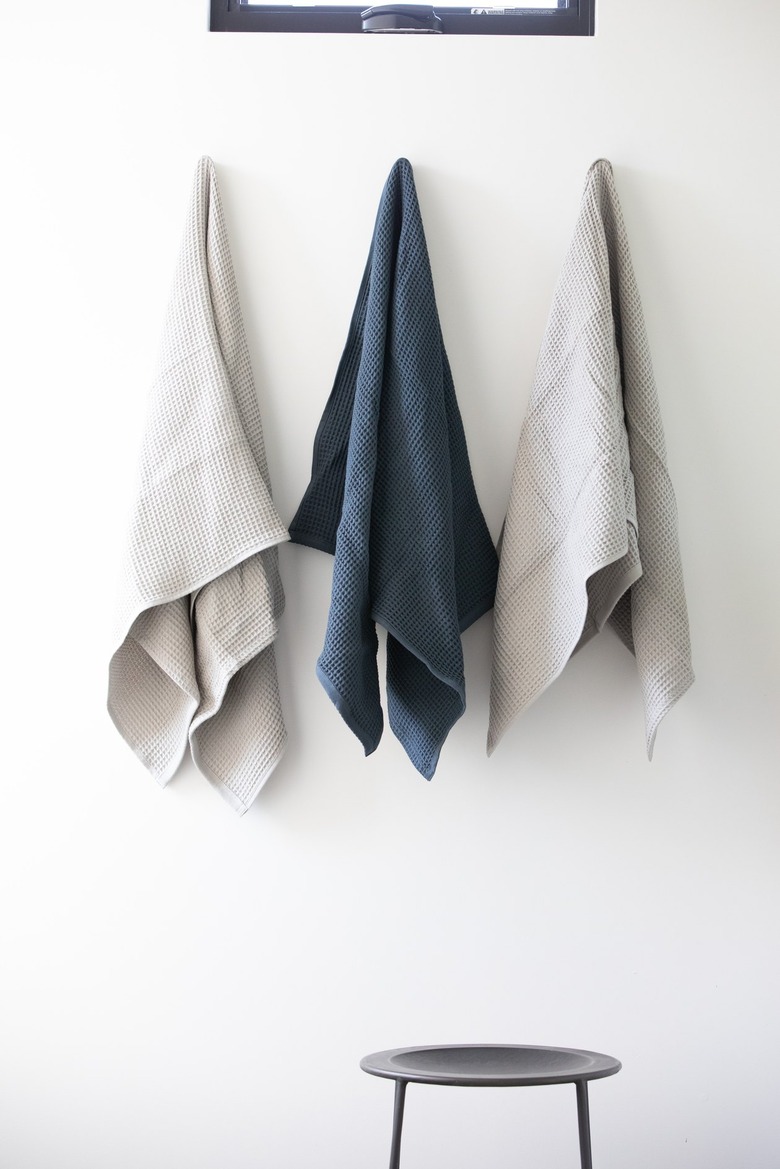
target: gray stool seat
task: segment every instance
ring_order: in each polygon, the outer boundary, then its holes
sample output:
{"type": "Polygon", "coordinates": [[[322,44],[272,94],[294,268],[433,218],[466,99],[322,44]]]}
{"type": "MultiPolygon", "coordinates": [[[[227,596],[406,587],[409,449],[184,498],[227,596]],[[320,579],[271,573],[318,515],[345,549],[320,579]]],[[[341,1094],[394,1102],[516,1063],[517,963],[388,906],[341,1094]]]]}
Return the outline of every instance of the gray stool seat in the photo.
{"type": "Polygon", "coordinates": [[[510,1087],[573,1083],[576,1089],[580,1148],[581,1169],[592,1169],[587,1081],[616,1074],[622,1063],[610,1056],[586,1050],[554,1047],[518,1045],[446,1045],[397,1048],[366,1055],[361,1061],[360,1067],[368,1073],[395,1081],[395,1101],[391,1150],[390,1169],[399,1169],[401,1136],[406,1086],[409,1082],[471,1087],[510,1087]]]}

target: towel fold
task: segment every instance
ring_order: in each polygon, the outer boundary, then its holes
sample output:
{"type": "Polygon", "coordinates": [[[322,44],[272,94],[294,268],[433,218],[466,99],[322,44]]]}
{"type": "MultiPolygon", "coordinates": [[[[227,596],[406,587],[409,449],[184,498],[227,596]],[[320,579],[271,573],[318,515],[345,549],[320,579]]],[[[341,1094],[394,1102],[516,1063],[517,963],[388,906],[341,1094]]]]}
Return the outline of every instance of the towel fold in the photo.
{"type": "Polygon", "coordinates": [[[289,538],[272,500],[262,428],[214,166],[208,157],[198,163],[190,208],[163,334],[159,366],[151,393],[121,586],[116,648],[110,663],[108,709],[119,731],[162,786],[175,773],[189,742],[196,765],[238,812],[246,810],[284,752],[286,734],[279,697],[273,644],[284,602],[276,545],[289,538]]]}
{"type": "Polygon", "coordinates": [[[675,497],[667,471],[663,430],[640,302],[610,163],[600,159],[589,170],[575,232],[556,290],[518,448],[502,541],[494,627],[494,645],[488,753],[492,752],[511,722],[559,675],[572,653],[609,622],[637,660],[645,705],[647,753],[651,759],[659,721],[693,682],[687,611],[678,543],[675,497]]]}
{"type": "Polygon", "coordinates": [[[368,755],[377,748],[383,729],[377,662],[376,621],[387,630],[387,708],[391,727],[419,772],[431,779],[448,732],[466,708],[461,633],[493,605],[498,559],[475,494],[463,429],[438,318],[429,261],[411,165],[402,158],[393,167],[383,191],[369,257],[337,376],[315,439],[311,481],[290,528],[291,540],[335,554],[331,604],[324,647],[317,664],[317,676],[368,755]]]}

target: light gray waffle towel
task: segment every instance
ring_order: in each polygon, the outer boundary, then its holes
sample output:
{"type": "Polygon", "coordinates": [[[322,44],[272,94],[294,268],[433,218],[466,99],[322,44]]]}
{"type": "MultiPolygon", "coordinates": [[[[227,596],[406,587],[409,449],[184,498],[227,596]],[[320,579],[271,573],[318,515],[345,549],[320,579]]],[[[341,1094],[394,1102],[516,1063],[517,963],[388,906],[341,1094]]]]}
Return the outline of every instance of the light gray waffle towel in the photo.
{"type": "Polygon", "coordinates": [[[262,428],[214,166],[208,157],[198,163],[190,208],[164,329],[158,371],[151,393],[121,587],[116,649],[110,664],[108,709],[119,731],[159,783],[165,785],[177,769],[189,742],[196,765],[239,813],[246,810],[281,757],[287,739],[277,685],[274,641],[285,600],[278,570],[278,544],[289,538],[272,500],[262,428]]]}
{"type": "Polygon", "coordinates": [[[502,543],[496,602],[488,754],[492,752],[511,722],[558,676],[573,653],[609,621],[637,661],[645,705],[647,752],[651,759],[659,721],[693,682],[687,610],[678,544],[676,504],[667,469],[662,425],[641,307],[611,167],[607,160],[597,160],[588,173],[578,221],[556,290],[518,448],[502,543]]]}

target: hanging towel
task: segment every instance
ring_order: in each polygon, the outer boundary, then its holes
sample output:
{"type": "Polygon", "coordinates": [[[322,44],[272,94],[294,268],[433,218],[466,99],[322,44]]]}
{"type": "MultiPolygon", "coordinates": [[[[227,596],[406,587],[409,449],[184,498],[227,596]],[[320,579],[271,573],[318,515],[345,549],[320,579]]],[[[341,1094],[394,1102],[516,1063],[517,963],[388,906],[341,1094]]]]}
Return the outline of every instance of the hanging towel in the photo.
{"type": "Polygon", "coordinates": [[[666,466],[664,437],[643,318],[611,166],[600,159],[589,170],[575,233],[556,290],[519,445],[503,534],[496,604],[488,754],[492,752],[511,722],[559,675],[572,653],[609,622],[637,660],[644,699],[648,758],[662,717],[693,682],[687,612],[679,552],[675,499],[666,466]]]}
{"type": "Polygon", "coordinates": [[[475,494],[463,429],[439,323],[428,255],[411,165],[402,158],[393,166],[382,195],[368,260],[343,356],[315,440],[311,481],[290,528],[291,540],[335,554],[331,604],[324,647],[316,668],[324,688],[368,754],[377,748],[383,729],[377,663],[377,622],[387,630],[387,706],[390,725],[417,769],[430,780],[449,730],[466,709],[461,632],[492,607],[498,559],[475,494]]]}
{"type": "Polygon", "coordinates": [[[163,334],[158,372],[151,393],[121,589],[116,651],[111,658],[108,707],[118,730],[162,786],[174,775],[189,742],[196,765],[238,812],[245,812],[283,753],[286,735],[279,698],[273,642],[285,600],[278,570],[278,543],[289,538],[272,500],[262,429],[214,167],[207,157],[197,167],[191,203],[163,334]]]}

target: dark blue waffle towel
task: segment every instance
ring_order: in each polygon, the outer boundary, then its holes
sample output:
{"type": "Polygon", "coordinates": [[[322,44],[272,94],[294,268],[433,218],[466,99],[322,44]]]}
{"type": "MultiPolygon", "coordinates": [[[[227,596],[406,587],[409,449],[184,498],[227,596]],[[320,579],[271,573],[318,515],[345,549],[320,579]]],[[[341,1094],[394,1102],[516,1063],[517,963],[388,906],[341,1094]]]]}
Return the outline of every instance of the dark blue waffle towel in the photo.
{"type": "Polygon", "coordinates": [[[493,606],[498,558],[476,497],[463,429],[437,313],[430,267],[411,165],[403,158],[395,163],[382,195],[371,248],[343,356],[315,440],[311,481],[289,530],[292,541],[335,553],[332,598],[324,647],[317,666],[318,678],[368,754],[377,748],[383,727],[378,675],[376,622],[387,629],[387,705],[390,724],[418,771],[431,779],[446,735],[466,708],[461,632],[493,606]]]}

